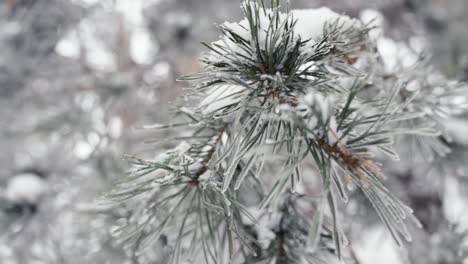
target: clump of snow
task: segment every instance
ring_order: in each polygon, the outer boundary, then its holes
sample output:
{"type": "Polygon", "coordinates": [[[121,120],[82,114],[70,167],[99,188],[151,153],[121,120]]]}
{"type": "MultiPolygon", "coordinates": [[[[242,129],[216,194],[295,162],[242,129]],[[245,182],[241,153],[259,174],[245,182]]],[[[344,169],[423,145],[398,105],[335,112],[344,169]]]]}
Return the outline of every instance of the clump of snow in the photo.
{"type": "Polygon", "coordinates": [[[247,89],[243,86],[231,84],[223,84],[214,86],[208,91],[207,96],[200,104],[199,106],[202,112],[202,114],[207,115],[215,113],[220,110],[225,109],[225,108],[238,103],[242,100],[247,93],[247,89]]]}
{"type": "MultiPolygon", "coordinates": [[[[336,24],[344,29],[363,26],[360,21],[337,13],[328,8],[322,8],[314,9],[292,10],[290,14],[280,13],[278,18],[280,23],[287,20],[295,21],[294,36],[304,41],[308,41],[306,46],[302,49],[309,49],[323,38],[326,27],[336,24]]],[[[202,114],[206,115],[215,113],[220,110],[240,102],[247,93],[246,88],[238,85],[228,85],[224,84],[215,86],[208,91],[207,96],[199,105],[202,110],[202,114]]],[[[329,99],[318,94],[316,99],[311,95],[307,95],[302,103],[297,109],[305,115],[310,115],[311,110],[313,113],[308,120],[307,126],[315,128],[320,120],[326,119],[329,114],[329,99]]],[[[245,50],[225,36],[222,39],[212,43],[213,47],[222,47],[216,50],[223,55],[220,56],[214,52],[210,52],[207,59],[213,61],[220,60],[224,60],[226,53],[230,53],[234,52],[246,56],[250,56],[245,50]]],[[[260,49],[265,48],[271,22],[269,17],[274,17],[272,9],[265,12],[259,12],[258,21],[253,22],[258,26],[258,40],[260,49]]],[[[252,38],[249,22],[246,18],[241,21],[236,23],[225,22],[222,26],[246,40],[251,40],[252,38]]],[[[303,65],[299,70],[312,66],[313,62],[309,64],[303,65]]]]}
{"type": "MultiPolygon", "coordinates": [[[[250,27],[248,20],[245,18],[239,22],[226,22],[221,25],[229,30],[230,30],[242,38],[246,40],[251,40],[252,38],[250,27]]],[[[259,47],[265,47],[266,37],[270,22],[268,15],[270,15],[272,11],[269,11],[267,14],[260,12],[258,20],[258,37],[259,47]]],[[[229,51],[235,52],[241,54],[245,56],[249,56],[245,50],[241,48],[235,43],[225,36],[221,39],[212,43],[212,45],[220,46],[225,48],[229,51]]],[[[215,59],[216,55],[213,53],[209,54],[215,59]]],[[[282,21],[284,20],[285,14],[279,19],[282,21]]]]}
{"type": "MultiPolygon", "coordinates": [[[[279,18],[280,22],[284,22],[287,18],[296,21],[296,24],[294,28],[295,38],[299,37],[303,40],[309,40],[305,48],[309,48],[314,44],[321,40],[324,36],[324,30],[327,25],[331,25],[337,23],[345,29],[362,26],[359,20],[351,18],[348,16],[339,14],[326,7],[315,9],[304,9],[292,10],[289,15],[284,13],[279,13],[279,18]]],[[[270,17],[272,14],[273,10],[267,10],[266,15],[264,12],[260,12],[257,24],[258,24],[258,37],[259,47],[261,48],[265,47],[265,44],[268,30],[270,26],[270,17]]],[[[222,25],[246,40],[251,40],[252,38],[249,23],[247,19],[243,19],[242,21],[232,23],[226,22],[222,25]]],[[[243,55],[247,55],[245,51],[237,46],[237,45],[226,37],[211,44],[227,48],[227,50],[234,51],[243,55]]]]}
{"type": "Polygon", "coordinates": [[[43,198],[46,193],[48,186],[44,179],[41,178],[37,175],[30,173],[25,173],[14,176],[9,182],[5,190],[5,198],[9,201],[16,204],[21,204],[25,203],[30,204],[35,204],[43,198]]]}
{"type": "Polygon", "coordinates": [[[322,39],[324,35],[324,30],[327,25],[332,25],[333,23],[337,23],[345,29],[351,28],[356,26],[360,26],[360,22],[357,20],[345,15],[341,15],[337,13],[326,7],[315,9],[310,9],[292,10],[291,12],[293,20],[297,20],[294,30],[295,34],[299,35],[303,40],[312,40],[312,44],[316,43],[322,39]]]}

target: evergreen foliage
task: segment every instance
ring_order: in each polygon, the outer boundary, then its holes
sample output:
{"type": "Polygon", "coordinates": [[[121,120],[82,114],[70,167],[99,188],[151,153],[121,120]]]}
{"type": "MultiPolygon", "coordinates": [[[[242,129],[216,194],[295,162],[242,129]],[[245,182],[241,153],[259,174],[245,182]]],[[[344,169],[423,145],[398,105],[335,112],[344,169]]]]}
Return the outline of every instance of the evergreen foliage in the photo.
{"type": "Polygon", "coordinates": [[[395,141],[415,140],[424,157],[427,153],[446,154],[448,147],[440,134],[440,122],[448,116],[459,113],[465,109],[462,85],[439,78],[434,81],[436,74],[420,57],[412,67],[390,71],[369,34],[373,27],[326,9],[299,11],[281,7],[278,0],[268,4],[245,0],[241,6],[246,18],[239,23],[226,23],[220,26],[221,40],[205,45],[209,50],[202,58],[204,69],[198,73],[180,78],[193,84],[183,103],[175,112],[174,123],[163,125],[155,124],[143,128],[167,132],[175,137],[160,139],[177,145],[151,160],[127,157],[134,169],[105,197],[108,201],[128,204],[132,209],[128,218],[115,233],[137,256],[162,239],[172,246],[171,263],[286,263],[329,263],[330,256],[351,261],[353,255],[344,231],[341,205],[348,202],[348,193],[360,192],[366,197],[399,245],[412,240],[408,224],[420,225],[410,209],[385,187],[382,163],[384,155],[398,160],[395,141]]]}

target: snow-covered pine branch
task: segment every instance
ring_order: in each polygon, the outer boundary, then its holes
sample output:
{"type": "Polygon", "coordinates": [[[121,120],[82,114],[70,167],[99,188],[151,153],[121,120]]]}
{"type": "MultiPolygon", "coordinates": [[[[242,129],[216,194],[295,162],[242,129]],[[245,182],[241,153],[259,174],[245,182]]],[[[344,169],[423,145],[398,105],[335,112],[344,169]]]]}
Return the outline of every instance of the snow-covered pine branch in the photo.
{"type": "MultiPolygon", "coordinates": [[[[135,168],[106,196],[109,201],[130,203],[134,208],[126,221],[114,233],[139,254],[159,240],[168,241],[173,253],[168,263],[223,263],[229,260],[235,263],[321,263],[313,256],[335,255],[336,259],[346,259],[350,257],[338,197],[345,204],[348,200],[348,192],[362,192],[376,211],[398,244],[411,240],[407,220],[419,225],[411,210],[384,186],[381,161],[375,158],[380,152],[394,158],[398,157],[394,148],[394,137],[403,135],[436,140],[437,128],[432,122],[465,107],[453,103],[460,100],[458,93],[452,101],[438,95],[442,87],[435,82],[424,81],[430,76],[413,75],[398,69],[385,57],[387,49],[380,46],[387,41],[368,34],[372,26],[325,8],[316,9],[283,11],[277,3],[272,9],[253,1],[242,1],[245,19],[237,23],[220,24],[221,40],[206,45],[210,50],[201,58],[204,65],[202,72],[181,78],[194,84],[186,101],[199,101],[196,105],[184,105],[177,114],[178,123],[150,126],[154,129],[170,130],[174,137],[165,141],[179,142],[178,146],[151,160],[128,158],[135,168]],[[277,219],[268,227],[259,227],[263,219],[277,219]],[[264,245],[265,236],[268,232],[268,243],[264,245]]],[[[454,91],[441,90],[449,97],[454,91]]]]}

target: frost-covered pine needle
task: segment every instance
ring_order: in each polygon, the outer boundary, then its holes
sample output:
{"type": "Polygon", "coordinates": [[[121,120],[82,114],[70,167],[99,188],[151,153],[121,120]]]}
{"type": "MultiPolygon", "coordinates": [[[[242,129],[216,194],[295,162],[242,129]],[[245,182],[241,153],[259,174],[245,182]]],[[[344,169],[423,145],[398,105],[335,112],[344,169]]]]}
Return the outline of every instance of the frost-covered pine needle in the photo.
{"type": "MultiPolygon", "coordinates": [[[[193,83],[189,98],[199,104],[181,106],[180,119],[172,124],[149,126],[145,128],[170,130],[176,140],[182,141],[178,146],[159,155],[153,161],[129,157],[134,169],[107,196],[108,200],[133,204],[134,208],[127,220],[115,233],[121,240],[143,252],[164,236],[173,248],[172,263],[227,263],[231,261],[250,263],[320,263],[332,255],[338,258],[346,256],[347,242],[338,197],[345,203],[349,200],[346,186],[354,184],[370,202],[398,244],[411,240],[408,221],[419,225],[411,210],[384,186],[382,163],[376,158],[380,152],[397,160],[398,156],[394,148],[395,137],[413,137],[419,140],[438,141],[437,123],[446,116],[464,110],[465,102],[457,90],[463,87],[457,83],[441,86],[442,78],[431,78],[422,72],[429,67],[415,58],[413,66],[422,69],[413,74],[396,67],[397,62],[390,62],[381,46],[386,41],[368,34],[371,27],[347,16],[338,14],[327,8],[283,11],[278,2],[273,1],[268,9],[265,4],[247,0],[241,4],[245,17],[241,22],[220,24],[221,39],[205,46],[210,50],[202,56],[203,70],[181,79],[193,83]],[[311,186],[310,175],[319,175],[311,186]]],[[[442,149],[435,144],[433,148],[436,152],[442,149]]]]}

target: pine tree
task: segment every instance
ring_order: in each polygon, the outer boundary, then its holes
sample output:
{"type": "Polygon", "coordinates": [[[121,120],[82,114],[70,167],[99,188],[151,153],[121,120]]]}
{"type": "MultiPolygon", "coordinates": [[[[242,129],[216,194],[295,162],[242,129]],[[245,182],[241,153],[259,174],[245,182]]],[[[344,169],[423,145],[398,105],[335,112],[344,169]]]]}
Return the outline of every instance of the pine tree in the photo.
{"type": "Polygon", "coordinates": [[[106,197],[108,201],[125,204],[132,208],[126,221],[114,232],[127,246],[136,261],[144,260],[145,254],[159,244],[165,246],[169,252],[158,253],[161,263],[329,263],[340,260],[350,263],[357,262],[344,228],[347,223],[342,207],[351,199],[363,196],[374,209],[398,245],[411,240],[410,227],[421,226],[410,208],[398,199],[384,184],[385,161],[399,159],[397,152],[400,145],[411,143],[421,151],[423,157],[444,155],[448,150],[447,140],[440,133],[443,120],[466,109],[463,84],[447,81],[428,65],[425,59],[406,47],[396,46],[399,55],[388,55],[378,44],[394,42],[372,38],[373,26],[323,8],[307,10],[290,10],[288,5],[282,9],[278,0],[267,3],[245,0],[240,4],[246,18],[238,23],[225,23],[220,26],[221,40],[206,45],[208,52],[201,58],[204,68],[198,73],[180,78],[191,83],[184,101],[175,109],[172,123],[150,125],[143,128],[164,132],[161,141],[175,147],[149,159],[128,156],[133,169],[106,197]]]}

